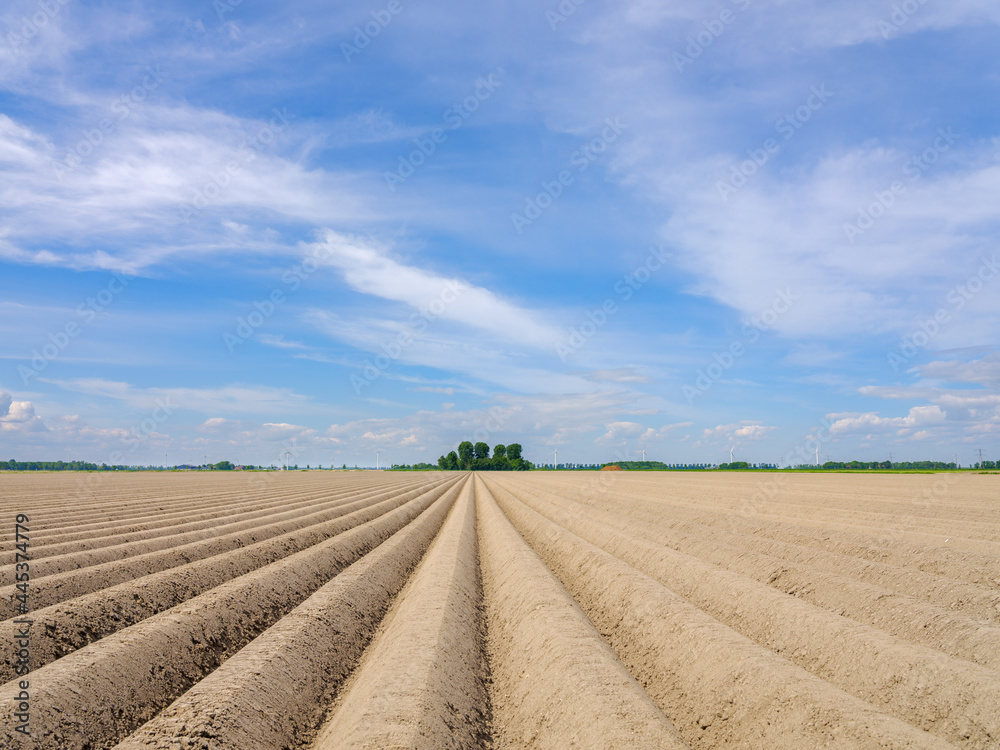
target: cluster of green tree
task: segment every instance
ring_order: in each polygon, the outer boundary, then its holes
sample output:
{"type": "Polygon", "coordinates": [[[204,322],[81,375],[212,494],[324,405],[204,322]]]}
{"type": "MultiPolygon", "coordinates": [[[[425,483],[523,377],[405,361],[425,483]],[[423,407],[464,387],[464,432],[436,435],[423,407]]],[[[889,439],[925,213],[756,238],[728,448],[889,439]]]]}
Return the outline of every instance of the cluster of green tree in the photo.
{"type": "Polygon", "coordinates": [[[439,466],[428,463],[417,463],[412,465],[402,464],[393,464],[389,470],[414,471],[439,470],[439,466]]]}
{"type": "Polygon", "coordinates": [[[489,445],[484,442],[473,443],[469,441],[465,441],[459,444],[457,451],[452,451],[438,459],[438,467],[443,470],[508,470],[520,471],[533,469],[534,465],[522,457],[522,446],[517,443],[495,446],[491,458],[489,445]]]}
{"type": "Polygon", "coordinates": [[[707,464],[669,464],[658,461],[618,461],[604,464],[600,466],[616,465],[625,470],[652,470],[665,471],[682,470],[686,471],[695,470],[703,470],[709,468],[707,464]]]}
{"type": "Polygon", "coordinates": [[[984,460],[975,464],[973,468],[980,469],[984,469],[993,470],[1000,469],[1000,461],[988,461],[984,460]]]}

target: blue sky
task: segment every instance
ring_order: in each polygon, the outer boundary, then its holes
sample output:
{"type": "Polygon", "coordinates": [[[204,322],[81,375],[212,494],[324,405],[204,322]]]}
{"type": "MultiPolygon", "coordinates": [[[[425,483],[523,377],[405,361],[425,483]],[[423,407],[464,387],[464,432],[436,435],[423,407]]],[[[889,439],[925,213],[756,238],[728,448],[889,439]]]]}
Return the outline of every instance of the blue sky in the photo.
{"type": "Polygon", "coordinates": [[[374,464],[376,449],[390,462],[432,461],[465,438],[521,443],[532,460],[603,461],[639,455],[671,462],[752,461],[799,463],[806,457],[973,460],[980,447],[995,459],[1000,451],[1000,137],[999,7],[991,0],[630,2],[374,3],[131,2],[11,1],[0,13],[0,457],[23,459],[71,458],[122,463],[276,462],[288,450],[299,464],[374,464]]]}

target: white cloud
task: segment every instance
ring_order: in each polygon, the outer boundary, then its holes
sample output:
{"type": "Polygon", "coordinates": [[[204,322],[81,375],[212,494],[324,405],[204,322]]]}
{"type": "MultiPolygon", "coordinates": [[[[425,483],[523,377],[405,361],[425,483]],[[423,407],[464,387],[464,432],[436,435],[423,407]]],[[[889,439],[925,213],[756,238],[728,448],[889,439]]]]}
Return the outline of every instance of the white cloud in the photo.
{"type": "Polygon", "coordinates": [[[448,277],[390,258],[386,249],[360,239],[326,229],[322,241],[312,246],[311,251],[339,270],[347,283],[357,291],[392,301],[405,303],[427,320],[446,319],[482,331],[501,341],[514,341],[538,348],[552,348],[562,333],[539,319],[541,314],[522,308],[487,289],[473,285],[454,277],[448,277]]]}
{"type": "Polygon", "coordinates": [[[761,440],[777,428],[771,426],[767,426],[751,421],[743,421],[743,422],[721,425],[711,428],[705,429],[702,434],[701,442],[717,443],[721,441],[738,443],[753,442],[761,440]]]}
{"type": "Polygon", "coordinates": [[[0,390],[0,430],[9,433],[22,433],[44,431],[46,428],[40,417],[36,416],[33,404],[28,401],[15,401],[10,393],[0,390]]]}
{"type": "Polygon", "coordinates": [[[219,417],[214,417],[206,420],[199,429],[205,431],[215,431],[226,428],[238,426],[239,422],[219,417]]]}
{"type": "MultiPolygon", "coordinates": [[[[545,360],[526,357],[516,341],[497,340],[475,326],[449,320],[438,320],[430,323],[423,332],[406,322],[408,313],[402,312],[398,320],[360,316],[349,317],[322,310],[309,310],[303,319],[330,337],[372,354],[367,360],[369,365],[379,358],[388,359],[388,367],[381,368],[378,378],[396,378],[396,364],[417,365],[439,369],[451,375],[462,375],[520,393],[549,393],[554,394],[593,391],[596,385],[580,376],[544,368],[545,360]]],[[[357,376],[364,377],[366,359],[356,358],[357,376]]]]}
{"type": "Polygon", "coordinates": [[[286,340],[283,334],[273,334],[261,333],[257,335],[257,340],[266,345],[278,348],[298,350],[308,348],[302,342],[286,340]]]}
{"type": "Polygon", "coordinates": [[[942,380],[954,383],[973,383],[993,389],[1000,389],[1000,353],[994,353],[980,359],[969,362],[957,361],[936,361],[919,366],[920,373],[923,377],[942,380]]]}
{"type": "MultiPolygon", "coordinates": [[[[836,338],[851,334],[889,331],[910,333],[915,320],[933,316],[936,308],[949,308],[948,291],[976,272],[993,249],[987,238],[999,226],[994,208],[1000,196],[1000,144],[967,145],[961,155],[952,153],[951,166],[940,166],[913,185],[900,171],[908,153],[878,148],[831,154],[812,169],[788,174],[764,170],[723,203],[715,184],[726,179],[737,155],[691,165],[689,173],[673,165],[660,184],[673,198],[675,209],[663,232],[664,238],[680,247],[676,261],[699,278],[694,290],[740,311],[747,320],[773,318],[770,328],[790,336],[836,338]],[[874,202],[873,193],[895,181],[905,182],[907,192],[853,245],[842,228],[857,219],[859,207],[874,202]],[[781,291],[795,298],[791,304],[781,299],[781,291]]],[[[981,343],[963,331],[964,326],[946,326],[937,341],[941,345],[981,343]]],[[[979,314],[1000,323],[1000,307],[986,304],[979,314]]]]}
{"type": "Polygon", "coordinates": [[[653,382],[651,378],[636,371],[636,369],[631,367],[624,367],[620,368],[591,370],[585,374],[585,378],[597,382],[643,383],[648,383],[653,382]]]}
{"type": "Polygon", "coordinates": [[[291,253],[293,248],[281,246],[251,228],[272,217],[277,221],[306,223],[309,227],[330,223],[350,224],[372,218],[365,190],[354,175],[306,169],[289,152],[292,143],[308,138],[309,125],[276,119],[243,119],[182,104],[170,105],[149,100],[120,122],[100,106],[83,111],[80,128],[87,130],[111,116],[116,127],[96,146],[81,147],[79,130],[64,144],[4,115],[0,123],[0,175],[6,183],[19,185],[16,193],[6,193],[6,236],[0,246],[0,257],[17,262],[68,266],[81,269],[116,268],[135,273],[177,255],[249,253],[291,253]],[[112,240],[95,249],[76,239],[98,235],[112,240]],[[84,154],[78,165],[66,167],[68,154],[84,154]],[[269,145],[254,140],[261,132],[270,132],[269,145]]]}
{"type": "Polygon", "coordinates": [[[618,421],[605,424],[606,431],[598,440],[602,442],[613,443],[625,443],[630,438],[635,438],[645,431],[645,425],[637,422],[623,421],[618,421]]]}
{"type": "Polygon", "coordinates": [[[906,417],[882,417],[876,412],[872,412],[841,417],[834,420],[829,429],[832,435],[842,435],[854,433],[870,434],[874,433],[894,431],[901,435],[905,435],[914,428],[939,425],[945,422],[947,417],[944,411],[937,405],[912,407],[906,417]]]}
{"type": "Polygon", "coordinates": [[[257,434],[264,440],[286,440],[294,436],[305,438],[314,435],[315,431],[306,427],[285,423],[265,423],[257,430],[257,434]]]}

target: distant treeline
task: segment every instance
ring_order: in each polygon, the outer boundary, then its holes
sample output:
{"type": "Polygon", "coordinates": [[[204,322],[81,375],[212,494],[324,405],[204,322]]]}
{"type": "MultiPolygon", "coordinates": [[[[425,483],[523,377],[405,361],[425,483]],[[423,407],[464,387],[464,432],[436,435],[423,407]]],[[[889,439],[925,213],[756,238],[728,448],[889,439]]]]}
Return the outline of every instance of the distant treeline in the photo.
{"type": "Polygon", "coordinates": [[[668,471],[679,470],[683,471],[702,470],[712,468],[707,464],[669,464],[658,461],[618,461],[599,465],[601,468],[611,465],[615,465],[624,470],[651,470],[668,471]]]}
{"type": "MultiPolygon", "coordinates": [[[[955,470],[959,468],[954,462],[928,461],[854,461],[844,462],[829,461],[821,465],[805,464],[787,468],[791,470],[810,471],[839,470],[955,470]]],[[[617,461],[600,465],[605,466],[614,465],[626,470],[657,470],[661,471],[678,470],[688,471],[697,470],[769,471],[778,470],[778,465],[770,463],[751,463],[744,461],[736,461],[715,466],[710,464],[669,464],[657,461],[617,461]]],[[[984,461],[975,464],[970,468],[979,469],[997,469],[1000,462],[984,461]]]]}
{"type": "Polygon", "coordinates": [[[846,462],[827,461],[820,466],[812,465],[802,465],[794,468],[801,470],[869,470],[881,469],[886,470],[892,469],[907,470],[937,470],[958,469],[957,465],[953,462],[927,461],[898,462],[886,461],[861,461],[854,460],[846,462]]]}
{"type": "MultiPolygon", "coordinates": [[[[99,464],[81,461],[11,461],[0,461],[0,470],[17,471],[164,471],[162,466],[116,465],[99,464]]],[[[167,468],[170,470],[233,470],[237,467],[229,461],[222,461],[215,464],[208,464],[200,466],[186,465],[167,468]]],[[[247,465],[240,468],[248,470],[263,468],[247,465]]]]}
{"type": "Polygon", "coordinates": [[[438,459],[438,468],[442,470],[480,470],[519,471],[530,470],[534,468],[534,464],[522,457],[522,446],[517,443],[506,445],[500,444],[495,446],[491,458],[489,445],[484,442],[478,442],[474,444],[470,441],[464,441],[458,445],[457,451],[452,451],[438,459]]]}
{"type": "Polygon", "coordinates": [[[11,461],[0,461],[0,470],[19,471],[101,471],[132,470],[140,467],[118,466],[112,466],[81,461],[66,462],[62,461],[11,461]]]}
{"type": "Polygon", "coordinates": [[[751,464],[744,461],[736,461],[731,463],[724,463],[718,466],[718,470],[774,470],[778,468],[775,464],[757,463],[751,464]]]}

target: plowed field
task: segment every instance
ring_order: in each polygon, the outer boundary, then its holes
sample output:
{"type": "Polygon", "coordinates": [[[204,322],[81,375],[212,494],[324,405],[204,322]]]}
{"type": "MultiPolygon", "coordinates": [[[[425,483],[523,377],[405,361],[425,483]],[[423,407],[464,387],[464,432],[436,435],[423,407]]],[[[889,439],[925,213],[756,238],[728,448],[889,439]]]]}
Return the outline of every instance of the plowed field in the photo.
{"type": "Polygon", "coordinates": [[[980,475],[786,475],[605,472],[497,473],[278,472],[274,473],[0,474],[0,638],[3,644],[0,747],[63,750],[159,748],[221,750],[441,748],[760,748],[1000,748],[1000,477],[980,475]],[[27,516],[30,582],[17,589],[15,519],[27,516]],[[18,652],[28,656],[28,674],[16,673],[18,652]]]}

